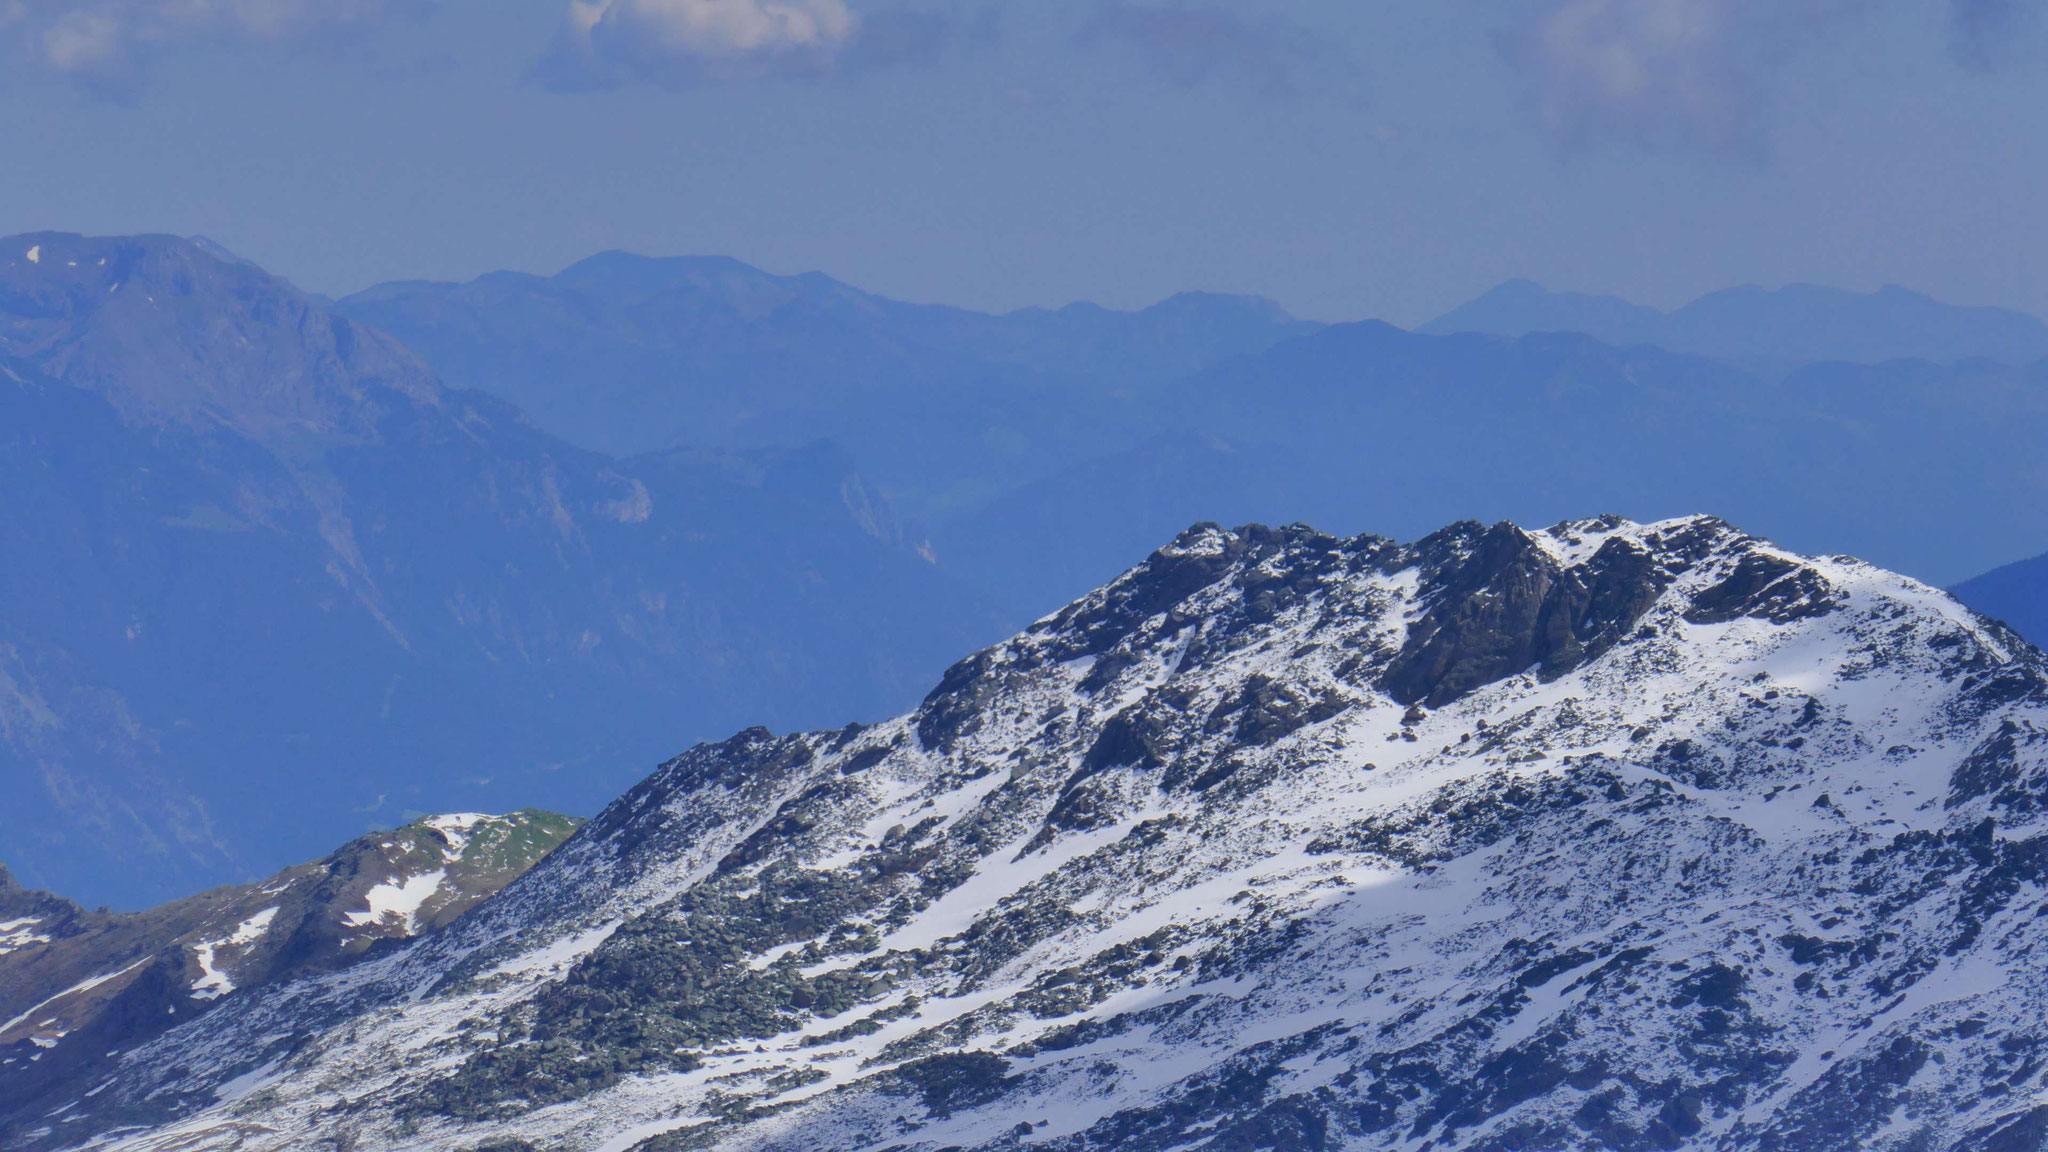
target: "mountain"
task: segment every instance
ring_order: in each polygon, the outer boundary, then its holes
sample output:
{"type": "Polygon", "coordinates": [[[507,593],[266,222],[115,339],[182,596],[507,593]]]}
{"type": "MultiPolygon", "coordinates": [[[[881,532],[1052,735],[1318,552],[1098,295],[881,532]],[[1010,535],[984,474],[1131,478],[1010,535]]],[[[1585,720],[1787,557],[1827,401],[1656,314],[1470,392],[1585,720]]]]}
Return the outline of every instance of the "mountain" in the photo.
{"type": "Polygon", "coordinates": [[[30,1109],[55,1092],[85,1090],[103,1070],[108,1051],[127,1048],[204,1012],[228,995],[303,974],[340,968],[449,923],[520,875],[570,835],[584,821],[531,810],[504,816],[457,814],[422,819],[397,830],[363,836],[319,861],[286,870],[260,884],[221,888],[140,913],[91,912],[49,894],[24,891],[0,868],[0,1053],[0,1110],[30,1109]]]}
{"type": "Polygon", "coordinates": [[[1650,344],[1676,351],[1720,358],[1778,373],[1809,362],[1838,361],[1873,364],[1896,359],[1922,359],[1942,363],[1981,358],[2014,365],[2031,364],[2048,357],[2048,325],[2036,317],[2005,309],[1951,305],[1894,285],[1866,294],[1798,283],[1774,291],[1751,285],[1710,293],[1668,314],[1612,297],[1550,292],[1527,280],[1505,283],[1418,329],[1427,334],[1482,333],[1515,337],[1537,332],[1581,332],[1618,345],[1650,344]]]}
{"type": "Polygon", "coordinates": [[[1617,345],[1654,344],[1667,317],[1659,310],[1614,296],[1552,291],[1524,278],[1504,282],[1415,330],[1430,335],[1477,333],[1502,336],[1519,336],[1544,332],[1577,332],[1617,345]]]}
{"type": "Polygon", "coordinates": [[[674,451],[615,461],[544,435],[499,399],[446,388],[415,355],[383,334],[335,315],[259,269],[170,237],[97,239],[45,234],[0,241],[0,542],[0,773],[0,857],[26,885],[131,908],[266,874],[365,830],[427,812],[544,807],[593,812],[684,731],[710,735],[751,723],[805,724],[898,711],[959,651],[1003,634],[997,614],[931,564],[843,451],[825,443],[739,453],[674,451]]]}
{"type": "Polygon", "coordinates": [[[2048,556],[2041,556],[2004,566],[1956,585],[1950,590],[1959,600],[1985,615],[2004,621],[2038,645],[2048,643],[2048,556]]]}
{"type": "Polygon", "coordinates": [[[1540,531],[1460,522],[1414,543],[1285,529],[1195,527],[1109,585],[951,669],[914,712],[881,725],[781,736],[755,729],[679,756],[619,799],[541,864],[446,930],[343,971],[253,991],[120,1056],[104,1084],[15,1115],[10,1147],[120,1149],[461,1149],[1163,1152],[1168,1149],[1716,1150],[1720,1152],[1979,1152],[2038,1148],[2043,1137],[2048,863],[2048,657],[1934,589],[1849,558],[1805,558],[1706,517],[1637,525],[1611,516],[1540,531]]]}
{"type": "Polygon", "coordinates": [[[2048,432],[2039,356],[2016,366],[1963,353],[2020,358],[2039,322],[1884,291],[1867,297],[1816,289],[1716,294],[1670,317],[1614,299],[1550,294],[1527,282],[1507,285],[1443,327],[1534,331],[1512,336],[1411,334],[1380,323],[1305,326],[1254,300],[1189,296],[1129,315],[1081,307],[997,316],[888,302],[818,276],[776,278],[727,260],[653,260],[611,253],[549,278],[500,274],[465,285],[390,285],[340,303],[343,312],[396,332],[451,378],[537,405],[543,426],[599,444],[613,427],[660,442],[761,446],[835,436],[947,571],[992,599],[1013,622],[1040,616],[1111,577],[1132,556],[1193,520],[1289,521],[1418,535],[1462,515],[1545,523],[1594,506],[1650,520],[1708,506],[1779,538],[1858,555],[1944,584],[2013,559],[2000,542],[2048,534],[2031,445],[2048,432]],[[1959,342],[1882,349],[1869,342],[1940,330],[1959,342]],[[1950,482],[1930,487],[1900,461],[1939,466],[1950,482]],[[1935,359],[1859,364],[1909,351],[1935,359]]]}
{"type": "Polygon", "coordinates": [[[1346,533],[1370,526],[1413,537],[1460,516],[1546,524],[1595,506],[1649,521],[1708,506],[1770,535],[1820,551],[1852,553],[1935,582],[1949,582],[2012,559],[2010,540],[2048,538],[2048,478],[2033,464],[2048,433],[2048,363],[2017,369],[1984,361],[1945,366],[1921,361],[1811,365],[1775,381],[1718,361],[1640,345],[1620,349],[1579,334],[1423,336],[1373,322],[1333,326],[1173,382],[1135,389],[1104,402],[1096,423],[1127,430],[1126,446],[1053,471],[932,526],[933,543],[950,570],[1036,615],[1111,577],[1133,555],[1191,521],[1304,520],[1346,533]]]}
{"type": "Polygon", "coordinates": [[[1170,379],[1315,329],[1262,299],[1190,293],[1133,313],[1084,304],[995,315],[888,300],[818,274],[778,277],[726,258],[650,258],[615,252],[589,258],[552,277],[497,272],[466,284],[403,283],[380,286],[339,301],[339,312],[393,335],[425,357],[453,385],[494,393],[522,407],[543,428],[590,448],[622,455],[681,446],[727,448],[785,444],[827,437],[858,444],[879,477],[908,500],[938,505],[975,496],[986,473],[1030,473],[1045,452],[1068,453],[1086,445],[1086,423],[1061,422],[1058,410],[1074,394],[1170,379]],[[1042,434],[1049,421],[1064,431],[1058,438],[1042,434]]]}

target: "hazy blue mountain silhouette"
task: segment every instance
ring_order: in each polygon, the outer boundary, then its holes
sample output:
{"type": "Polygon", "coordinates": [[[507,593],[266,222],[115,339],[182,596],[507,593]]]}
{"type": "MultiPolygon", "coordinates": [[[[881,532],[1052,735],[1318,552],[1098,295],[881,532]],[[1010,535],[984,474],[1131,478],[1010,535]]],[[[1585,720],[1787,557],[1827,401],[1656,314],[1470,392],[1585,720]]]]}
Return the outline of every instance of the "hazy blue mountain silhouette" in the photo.
{"type": "Polygon", "coordinates": [[[1337,326],[1125,399],[1111,421],[1154,429],[1150,436],[1009,493],[938,528],[939,553],[954,570],[1019,605],[1052,603],[1118,570],[1135,541],[1188,521],[1293,520],[1403,536],[1453,516],[1549,524],[1590,506],[1646,520],[1710,509],[1804,550],[1849,553],[1938,582],[1982,570],[2048,536],[2048,477],[2035,464],[2048,430],[2048,364],[2020,370],[1983,362],[1945,368],[1924,362],[1814,365],[1773,381],[1711,359],[1640,346],[1619,349],[1578,334],[1429,337],[1367,322],[1337,326]]]}
{"type": "Polygon", "coordinates": [[[1469,333],[1515,336],[1544,332],[1575,332],[1589,334],[1611,344],[1653,343],[1666,314],[1616,296],[1552,291],[1531,280],[1513,278],[1416,329],[1420,333],[1434,335],[1469,333]]]}
{"type": "Polygon", "coordinates": [[[2038,646],[2048,647],[2048,554],[2003,566],[1955,585],[1950,591],[1966,604],[2015,628],[2038,646]]]}
{"type": "Polygon", "coordinates": [[[818,274],[778,276],[720,257],[649,258],[614,252],[592,257],[552,277],[498,272],[465,284],[403,283],[380,286],[338,302],[340,312],[389,333],[423,355],[450,384],[489,391],[517,404],[541,426],[588,448],[624,454],[677,446],[738,447],[796,443],[827,436],[857,446],[864,465],[915,513],[981,500],[990,490],[1113,446],[1084,421],[1058,415],[1106,389],[1165,381],[1315,329],[1262,299],[1190,293],[1132,313],[1085,304],[994,314],[888,300],[818,274]]]}
{"type": "Polygon", "coordinates": [[[1479,333],[1514,337],[1539,332],[1582,332],[1614,345],[1651,344],[1671,350],[1723,358],[1773,372],[1820,361],[1871,363],[1918,358],[1946,364],[1980,357],[2010,364],[2028,364],[2048,357],[2048,325],[2038,318],[2006,309],[1950,305],[1894,285],[1865,294],[1811,285],[1793,285],[1773,291],[1748,285],[1708,294],[1668,314],[1614,297],[1552,292],[1524,279],[1503,284],[1418,329],[1425,334],[1479,333]]]}
{"type": "Polygon", "coordinates": [[[687,738],[760,722],[789,727],[884,715],[908,705],[949,661],[1002,631],[1004,622],[919,555],[842,451],[829,445],[723,453],[676,451],[621,461],[562,444],[489,395],[445,389],[422,362],[389,338],[334,315],[263,272],[169,237],[101,240],[45,234],[0,241],[0,537],[10,561],[0,568],[0,857],[27,883],[88,900],[135,904],[262,872],[409,811],[504,810],[534,803],[589,811],[687,738]]]}
{"type": "Polygon", "coordinates": [[[1596,506],[1643,518],[1713,510],[1815,550],[1851,551],[1932,580],[1955,580],[2048,541],[2048,522],[2009,499],[2043,421],[2031,396],[2041,369],[2000,364],[2048,344],[2040,322],[2014,313],[1950,307],[1898,289],[1866,295],[1811,288],[1717,292],[1670,316],[1614,298],[1551,293],[1525,281],[1506,285],[1436,325],[1529,329],[1513,338],[1413,334],[1372,322],[1323,328],[1293,322],[1266,303],[1227,297],[1181,297],[1139,314],[1080,307],[996,316],[888,301],[821,276],[774,277],[727,259],[656,260],[607,254],[548,278],[496,273],[467,285],[390,285],[342,302],[345,311],[399,333],[453,376],[522,400],[553,430],[597,442],[612,435],[766,445],[830,433],[933,535],[940,562],[1024,619],[1097,585],[1155,540],[1195,521],[1308,521],[1341,529],[1415,534],[1468,515],[1543,523],[1596,506]],[[1903,462],[1942,460],[1952,482],[1930,491],[1903,462]]]}

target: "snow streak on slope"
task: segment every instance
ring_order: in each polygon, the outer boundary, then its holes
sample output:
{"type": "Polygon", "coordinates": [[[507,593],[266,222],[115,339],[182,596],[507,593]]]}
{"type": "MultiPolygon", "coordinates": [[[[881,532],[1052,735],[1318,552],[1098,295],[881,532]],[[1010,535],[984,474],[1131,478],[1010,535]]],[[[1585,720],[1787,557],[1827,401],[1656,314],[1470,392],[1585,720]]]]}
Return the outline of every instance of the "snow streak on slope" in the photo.
{"type": "Polygon", "coordinates": [[[193,946],[194,960],[201,970],[201,977],[192,985],[192,994],[197,998],[211,1000],[234,991],[236,986],[230,975],[216,965],[217,954],[224,948],[235,950],[245,949],[263,937],[277,916],[278,908],[274,906],[263,910],[238,924],[233,932],[221,939],[201,941],[193,946]]]}
{"type": "Polygon", "coordinates": [[[0,1024],[0,1034],[11,1032],[21,1025],[37,1023],[39,1016],[44,1010],[60,1004],[70,997],[80,995],[130,974],[147,961],[141,961],[124,969],[95,976],[79,982],[51,996],[12,1018],[0,1024]]]}
{"type": "Polygon", "coordinates": [[[1707,518],[1641,525],[1606,518],[1538,532],[1460,524],[1412,546],[1293,530],[1195,528],[1116,583],[952,670],[916,714],[876,727],[777,738],[757,730],[671,761],[536,869],[451,930],[349,972],[240,998],[128,1057],[117,1080],[34,1146],[76,1145],[115,1115],[151,1123],[97,1141],[120,1149],[473,1148],[519,1141],[553,1152],[1218,1149],[2021,1149],[2043,1129],[2048,853],[2041,825],[2048,681],[2040,654],[1937,592],[1848,559],[1802,559],[1707,518]]]}

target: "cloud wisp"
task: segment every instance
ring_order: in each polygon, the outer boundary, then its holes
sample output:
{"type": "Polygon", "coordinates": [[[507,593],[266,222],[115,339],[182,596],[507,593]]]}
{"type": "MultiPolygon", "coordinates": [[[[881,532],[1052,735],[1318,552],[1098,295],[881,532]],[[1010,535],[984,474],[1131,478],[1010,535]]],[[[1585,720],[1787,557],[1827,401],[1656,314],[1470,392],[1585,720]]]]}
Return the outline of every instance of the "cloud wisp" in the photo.
{"type": "MultiPolygon", "coordinates": [[[[1765,148],[1776,90],[1799,55],[1846,36],[1858,20],[1881,7],[1879,0],[1521,0],[1518,19],[1496,42],[1502,56],[1518,73],[1534,116],[1545,133],[1567,150],[1614,145],[1756,155],[1765,148]]],[[[1947,13],[1952,56],[1966,66],[1988,70],[2011,56],[2044,0],[1910,0],[1947,13]]]]}
{"type": "Polygon", "coordinates": [[[843,0],[572,0],[541,77],[556,87],[601,87],[639,80],[680,86],[702,80],[773,74],[816,74],[826,71],[856,35],[860,21],[843,0]]]}
{"type": "Polygon", "coordinates": [[[638,85],[687,89],[707,82],[774,77],[808,77],[926,63],[938,58],[959,36],[959,21],[945,12],[897,10],[860,14],[842,0],[572,0],[552,45],[533,70],[534,79],[557,90],[583,90],[638,85]]]}
{"type": "Polygon", "coordinates": [[[0,60],[17,68],[53,74],[105,95],[132,95],[149,63],[165,53],[188,47],[219,45],[300,46],[372,28],[398,13],[423,8],[422,0],[0,0],[0,60]]]}
{"type": "Polygon", "coordinates": [[[1360,76],[1356,62],[1313,32],[1276,15],[1254,21],[1224,6],[1184,2],[1137,3],[1114,0],[1103,4],[1076,37],[1082,45],[1113,45],[1136,51],[1159,78],[1177,87],[1194,88],[1215,84],[1247,89],[1264,96],[1288,98],[1310,93],[1357,94],[1360,76]]]}
{"type": "Polygon", "coordinates": [[[1762,145],[1764,113],[1781,68],[1803,46],[1850,11],[1844,0],[1544,0],[1498,42],[1503,56],[1522,78],[1532,110],[1544,132],[1568,149],[1617,143],[1651,148],[1694,147],[1721,152],[1751,151],[1762,145]]]}

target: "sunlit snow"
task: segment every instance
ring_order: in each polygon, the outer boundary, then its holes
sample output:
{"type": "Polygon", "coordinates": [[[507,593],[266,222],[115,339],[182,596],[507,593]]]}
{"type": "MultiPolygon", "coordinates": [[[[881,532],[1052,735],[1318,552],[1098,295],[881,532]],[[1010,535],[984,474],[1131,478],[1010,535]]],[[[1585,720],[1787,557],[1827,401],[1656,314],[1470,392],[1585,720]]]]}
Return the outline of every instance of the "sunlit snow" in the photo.
{"type": "Polygon", "coordinates": [[[215,999],[234,991],[236,986],[228,973],[216,966],[217,953],[222,948],[244,948],[260,939],[268,930],[280,909],[274,906],[260,912],[244,921],[229,935],[220,939],[204,942],[194,946],[194,957],[201,969],[201,976],[192,986],[193,997],[204,1000],[215,999]]]}
{"type": "Polygon", "coordinates": [[[366,910],[349,912],[344,918],[347,924],[358,927],[384,924],[396,917],[408,935],[418,931],[417,915],[422,906],[438,892],[447,875],[445,868],[378,885],[365,894],[366,910]]]}

